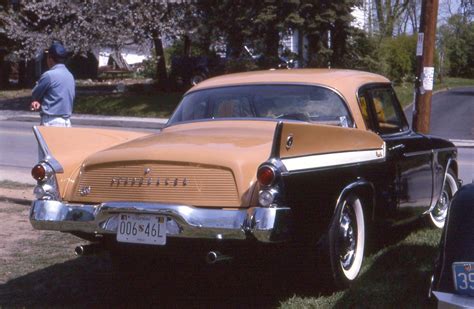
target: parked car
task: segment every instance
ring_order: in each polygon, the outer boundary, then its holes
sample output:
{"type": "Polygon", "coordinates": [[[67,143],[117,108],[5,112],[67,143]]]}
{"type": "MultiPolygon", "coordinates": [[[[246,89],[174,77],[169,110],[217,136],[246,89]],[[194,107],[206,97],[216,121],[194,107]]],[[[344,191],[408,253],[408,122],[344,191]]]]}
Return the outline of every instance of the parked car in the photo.
{"type": "Polygon", "coordinates": [[[212,57],[203,56],[187,57],[181,56],[183,57],[173,57],[171,61],[171,68],[170,79],[175,87],[179,89],[188,88],[212,76],[223,74],[225,71],[225,59],[218,56],[212,57]]]}
{"type": "Polygon", "coordinates": [[[173,57],[171,61],[171,68],[170,79],[175,88],[182,89],[188,89],[208,78],[223,74],[228,70],[233,70],[237,69],[241,71],[249,68],[249,66],[262,69],[291,69],[295,67],[295,60],[280,56],[272,61],[263,55],[255,55],[245,46],[246,53],[240,59],[221,57],[217,55],[213,57],[209,56],[200,56],[188,57],[184,56],[178,57],[173,57]]]}
{"type": "Polygon", "coordinates": [[[444,228],[440,245],[440,250],[436,265],[431,288],[440,303],[455,305],[462,307],[474,307],[474,245],[474,207],[474,183],[463,186],[457,193],[452,201],[447,218],[447,222],[444,228]]]}
{"type": "MultiPolygon", "coordinates": [[[[370,228],[376,225],[387,229],[393,224],[424,216],[436,227],[443,227],[450,199],[458,187],[457,149],[451,142],[435,137],[412,132],[389,80],[379,75],[348,70],[306,69],[264,71],[225,75],[203,81],[187,92],[164,128],[154,134],[78,128],[35,127],[34,132],[45,157],[31,170],[37,182],[30,220],[34,228],[67,232],[91,241],[97,247],[110,251],[112,260],[119,264],[143,249],[154,249],[157,256],[170,254],[193,256],[201,254],[211,263],[263,247],[297,251],[296,256],[305,257],[304,273],[313,270],[315,279],[327,270],[337,285],[344,286],[356,280],[360,272],[370,228]]],[[[86,253],[90,247],[79,247],[78,253],[86,253]]],[[[250,258],[265,258],[265,251],[250,258]]]]}

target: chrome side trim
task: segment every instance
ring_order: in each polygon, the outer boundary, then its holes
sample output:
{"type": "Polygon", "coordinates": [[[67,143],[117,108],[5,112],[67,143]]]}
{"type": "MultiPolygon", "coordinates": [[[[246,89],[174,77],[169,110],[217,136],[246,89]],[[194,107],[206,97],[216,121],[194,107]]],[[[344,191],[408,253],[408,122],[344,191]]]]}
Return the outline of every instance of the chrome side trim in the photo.
{"type": "Polygon", "coordinates": [[[272,147],[270,156],[270,160],[272,158],[278,158],[280,155],[280,145],[281,137],[282,133],[283,123],[282,121],[279,121],[276,126],[272,143],[272,147]]]}
{"type": "Polygon", "coordinates": [[[190,206],[154,203],[118,202],[105,203],[93,205],[67,204],[50,200],[37,200],[33,202],[30,214],[30,221],[35,229],[46,230],[54,230],[66,232],[81,232],[93,234],[116,234],[118,223],[118,214],[123,213],[148,214],[162,215],[167,217],[167,236],[181,238],[222,239],[246,239],[250,236],[262,242],[281,242],[289,239],[289,225],[290,209],[285,207],[281,208],[273,208],[253,207],[246,209],[219,209],[199,208],[190,206]]]}
{"type": "Polygon", "coordinates": [[[420,151],[405,153],[402,155],[405,157],[411,157],[418,156],[422,155],[431,154],[434,152],[431,148],[430,150],[420,151]]]}
{"type": "Polygon", "coordinates": [[[385,159],[386,153],[385,141],[382,147],[383,148],[375,149],[340,152],[329,153],[325,154],[317,154],[305,156],[281,159],[284,165],[289,172],[310,169],[330,167],[374,161],[380,161],[385,159]]]}
{"type": "MultiPolygon", "coordinates": [[[[335,207],[334,208],[334,212],[336,212],[337,208],[340,204],[343,198],[347,196],[349,192],[358,187],[367,187],[371,189],[374,194],[375,190],[375,189],[373,184],[363,179],[358,179],[358,180],[349,184],[343,188],[336,201],[335,207]]],[[[375,195],[373,194],[372,199],[372,203],[374,207],[372,207],[372,219],[374,218],[375,214],[375,195]]]]}
{"type": "MultiPolygon", "coordinates": [[[[446,166],[443,179],[442,185],[443,187],[446,180],[447,174],[449,170],[450,166],[451,168],[451,163],[454,161],[453,158],[449,158],[447,163],[446,166]]],[[[432,198],[432,202],[429,209],[422,214],[426,215],[424,214],[429,214],[435,207],[438,201],[438,199],[434,200],[432,198]]],[[[434,193],[434,190],[433,191],[434,193]]]]}
{"type": "Polygon", "coordinates": [[[33,131],[38,143],[40,149],[43,155],[43,161],[48,163],[53,169],[56,173],[63,173],[64,171],[62,166],[52,155],[47,145],[47,144],[39,130],[37,126],[33,126],[33,131]]]}

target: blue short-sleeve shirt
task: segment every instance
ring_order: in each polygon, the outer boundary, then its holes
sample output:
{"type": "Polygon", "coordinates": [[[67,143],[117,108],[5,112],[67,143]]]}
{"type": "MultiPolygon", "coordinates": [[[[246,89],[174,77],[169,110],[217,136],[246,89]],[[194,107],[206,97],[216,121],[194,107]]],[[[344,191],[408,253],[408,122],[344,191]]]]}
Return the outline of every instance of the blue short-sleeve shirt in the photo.
{"type": "Polygon", "coordinates": [[[38,100],[41,104],[41,114],[59,117],[68,118],[71,116],[73,108],[73,104],[75,96],[75,82],[72,75],[64,64],[56,64],[49,70],[42,74],[37,84],[32,91],[33,100],[38,100]]]}

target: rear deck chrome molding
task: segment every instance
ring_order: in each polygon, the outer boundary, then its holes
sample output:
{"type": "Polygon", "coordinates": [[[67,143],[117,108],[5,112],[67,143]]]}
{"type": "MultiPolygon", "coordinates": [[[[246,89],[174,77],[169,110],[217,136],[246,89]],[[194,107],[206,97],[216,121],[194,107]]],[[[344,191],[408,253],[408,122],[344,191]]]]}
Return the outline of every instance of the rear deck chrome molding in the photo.
{"type": "Polygon", "coordinates": [[[43,161],[48,163],[53,169],[56,173],[63,173],[64,171],[62,166],[52,155],[47,145],[47,144],[39,130],[37,126],[33,126],[33,131],[38,143],[40,149],[43,155],[43,158],[39,161],[43,161]]]}
{"type": "Polygon", "coordinates": [[[222,209],[200,208],[190,206],[154,203],[118,202],[105,203],[94,205],[68,204],[51,200],[35,200],[32,205],[30,216],[31,223],[35,229],[46,230],[56,230],[66,232],[81,232],[93,234],[116,234],[118,223],[118,214],[125,213],[163,215],[167,217],[167,237],[214,239],[241,239],[254,238],[262,242],[281,242],[289,239],[289,231],[288,227],[290,214],[290,209],[285,207],[277,208],[252,207],[245,209],[222,209]]]}
{"type": "Polygon", "coordinates": [[[385,144],[382,148],[378,149],[362,150],[358,151],[336,152],[335,153],[319,154],[306,156],[291,158],[286,158],[281,160],[286,168],[290,172],[308,169],[312,169],[359,163],[373,161],[384,160],[386,155],[385,144]]]}

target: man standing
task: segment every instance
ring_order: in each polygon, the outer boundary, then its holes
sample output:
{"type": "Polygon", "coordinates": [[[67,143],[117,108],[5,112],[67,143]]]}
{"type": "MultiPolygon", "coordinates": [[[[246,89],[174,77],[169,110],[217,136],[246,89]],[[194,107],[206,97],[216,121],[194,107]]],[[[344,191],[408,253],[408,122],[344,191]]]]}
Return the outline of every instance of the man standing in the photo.
{"type": "Polygon", "coordinates": [[[32,111],[40,111],[41,119],[41,125],[50,126],[71,127],[70,117],[73,109],[73,103],[75,96],[75,82],[72,75],[64,64],[67,54],[65,49],[62,44],[55,41],[45,53],[47,58],[47,63],[49,70],[42,74],[37,84],[32,91],[33,102],[30,107],[32,111]]]}

